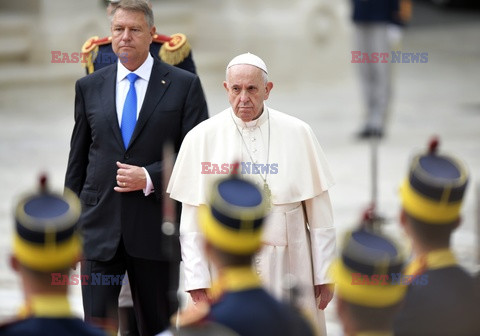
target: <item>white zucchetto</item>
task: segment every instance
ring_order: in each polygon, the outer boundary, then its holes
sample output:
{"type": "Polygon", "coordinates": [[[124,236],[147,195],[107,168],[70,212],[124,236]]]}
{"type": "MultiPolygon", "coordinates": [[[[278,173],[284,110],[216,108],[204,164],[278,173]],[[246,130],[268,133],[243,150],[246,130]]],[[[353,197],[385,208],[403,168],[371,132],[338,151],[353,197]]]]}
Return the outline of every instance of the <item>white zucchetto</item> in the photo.
{"type": "Polygon", "coordinates": [[[267,74],[268,74],[267,68],[266,65],[263,60],[259,57],[253,54],[249,53],[244,53],[233,58],[227,66],[227,70],[231,67],[235,65],[245,64],[254,66],[262,70],[267,74]]]}

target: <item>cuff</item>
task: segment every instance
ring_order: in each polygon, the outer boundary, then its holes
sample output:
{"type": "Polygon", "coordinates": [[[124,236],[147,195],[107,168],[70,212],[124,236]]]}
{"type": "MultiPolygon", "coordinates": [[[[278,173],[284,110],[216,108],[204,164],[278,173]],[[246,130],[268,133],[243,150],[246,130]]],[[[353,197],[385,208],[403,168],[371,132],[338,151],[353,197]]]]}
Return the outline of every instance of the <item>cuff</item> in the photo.
{"type": "Polygon", "coordinates": [[[185,291],[203,288],[209,288],[211,285],[211,278],[208,263],[203,251],[203,237],[202,233],[193,232],[189,233],[183,234],[180,237],[182,255],[182,259],[184,264],[184,269],[185,291]]]}
{"type": "Polygon", "coordinates": [[[329,268],[335,256],[336,248],[336,238],[334,226],[329,228],[321,228],[311,229],[310,233],[312,249],[313,266],[314,276],[314,285],[319,285],[333,282],[328,275],[329,268]]]}
{"type": "Polygon", "coordinates": [[[149,174],[146,168],[142,167],[143,171],[144,170],[146,177],[146,186],[143,190],[145,196],[147,196],[153,192],[154,190],[154,188],[153,183],[149,174]]]}

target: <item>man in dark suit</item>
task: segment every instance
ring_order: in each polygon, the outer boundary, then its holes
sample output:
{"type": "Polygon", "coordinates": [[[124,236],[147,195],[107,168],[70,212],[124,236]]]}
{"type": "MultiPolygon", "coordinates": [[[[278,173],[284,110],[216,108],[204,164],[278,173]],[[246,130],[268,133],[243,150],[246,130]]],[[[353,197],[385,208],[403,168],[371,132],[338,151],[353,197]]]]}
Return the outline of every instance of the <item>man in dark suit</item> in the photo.
{"type": "MultiPolygon", "coordinates": [[[[121,276],[128,270],[137,321],[141,335],[152,335],[168,327],[168,318],[177,308],[176,295],[177,281],[170,282],[178,276],[178,260],[171,262],[171,253],[162,242],[162,202],[164,187],[162,183],[162,168],[163,144],[170,142],[178,150],[182,139],[191,128],[208,117],[206,102],[200,82],[197,76],[153,59],[149,52],[149,46],[155,33],[153,14],[147,3],[141,0],[123,0],[113,13],[112,26],[112,45],[115,53],[122,56],[117,64],[106,67],[77,81],[75,104],[75,125],[73,131],[65,185],[79,195],[84,207],[79,227],[83,235],[85,260],[82,264],[82,274],[101,274],[107,276],[121,276]]],[[[120,284],[106,286],[82,286],[85,316],[87,320],[112,316],[116,319],[120,284]]]]}
{"type": "MultiPolygon", "coordinates": [[[[191,47],[185,34],[179,33],[170,36],[154,33],[150,48],[150,54],[162,62],[169,64],[196,74],[196,67],[193,59],[191,47]]],[[[112,41],[112,36],[101,38],[95,36],[88,39],[82,46],[82,66],[85,67],[87,75],[110,65],[118,62],[118,56],[113,52],[112,41]]],[[[119,327],[121,335],[133,336],[138,334],[130,287],[128,280],[128,275],[126,274],[124,283],[119,295],[119,327]]],[[[113,11],[119,4],[121,0],[108,0],[107,13],[108,18],[111,22],[113,11]]],[[[180,219],[181,207],[181,202],[176,202],[177,212],[177,223],[180,219]]],[[[151,0],[144,0],[148,5],[152,8],[151,0]]]]}

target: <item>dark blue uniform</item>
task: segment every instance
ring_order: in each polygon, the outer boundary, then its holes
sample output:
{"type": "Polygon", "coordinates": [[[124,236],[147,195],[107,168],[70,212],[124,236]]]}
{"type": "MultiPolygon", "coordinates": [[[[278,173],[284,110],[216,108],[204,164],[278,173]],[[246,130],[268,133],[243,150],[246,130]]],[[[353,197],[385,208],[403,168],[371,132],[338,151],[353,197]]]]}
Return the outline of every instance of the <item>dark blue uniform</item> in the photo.
{"type": "Polygon", "coordinates": [[[290,335],[300,335],[305,336],[314,335],[313,331],[299,313],[289,306],[276,300],[261,287],[246,290],[229,292],[224,293],[219,301],[212,306],[209,319],[219,323],[228,327],[242,336],[251,336],[258,335],[267,336],[290,335]]]}
{"type": "Polygon", "coordinates": [[[357,23],[364,23],[387,22],[391,22],[396,20],[395,16],[399,10],[399,0],[352,0],[353,4],[353,21],[357,23]]]}
{"type": "Polygon", "coordinates": [[[397,316],[394,326],[395,335],[434,335],[438,336],[445,335],[469,336],[480,335],[480,299],[474,295],[475,291],[473,278],[460,267],[456,265],[433,270],[428,270],[422,274],[422,278],[429,282],[424,285],[410,285],[406,296],[405,303],[397,316]]]}
{"type": "Polygon", "coordinates": [[[27,336],[31,335],[40,336],[49,336],[53,335],[64,336],[106,336],[105,332],[92,326],[87,324],[78,318],[48,318],[32,317],[24,320],[20,320],[1,326],[0,327],[0,336],[27,336]]]}

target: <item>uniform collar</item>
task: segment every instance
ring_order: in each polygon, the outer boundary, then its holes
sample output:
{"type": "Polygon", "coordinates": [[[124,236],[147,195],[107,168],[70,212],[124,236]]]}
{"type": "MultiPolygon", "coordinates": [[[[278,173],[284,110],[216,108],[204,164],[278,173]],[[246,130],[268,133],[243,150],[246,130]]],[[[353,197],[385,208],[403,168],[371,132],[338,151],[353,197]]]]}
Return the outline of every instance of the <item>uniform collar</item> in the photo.
{"type": "Polygon", "coordinates": [[[21,318],[34,317],[55,318],[62,317],[73,317],[73,315],[67,297],[64,295],[34,295],[20,310],[19,315],[21,318]]]}
{"type": "Polygon", "coordinates": [[[261,287],[261,281],[259,277],[255,274],[250,266],[245,266],[241,267],[228,267],[223,269],[219,271],[219,275],[218,279],[214,282],[210,291],[211,296],[214,301],[220,297],[223,293],[228,292],[235,292],[247,290],[261,287]]]}
{"type": "MultiPolygon", "coordinates": [[[[154,60],[153,62],[153,58],[149,53],[146,59],[142,65],[134,71],[132,71],[136,74],[141,78],[147,81],[149,81],[150,76],[152,71],[154,60]]],[[[129,70],[120,62],[120,58],[118,61],[117,72],[117,83],[123,80],[128,74],[133,73],[129,70]]]]}
{"type": "Polygon", "coordinates": [[[431,251],[429,253],[421,255],[414,259],[408,266],[406,270],[406,275],[415,275],[420,274],[427,270],[434,270],[444,268],[455,265],[457,265],[457,261],[453,253],[448,247],[444,249],[439,249],[431,251]]]}
{"type": "Polygon", "coordinates": [[[355,336],[392,336],[394,335],[393,332],[389,331],[364,331],[362,332],[356,333],[355,336]]]}
{"type": "Polygon", "coordinates": [[[232,108],[231,107],[230,112],[235,122],[239,127],[246,128],[251,128],[260,127],[264,122],[268,120],[269,116],[269,112],[267,107],[264,104],[264,108],[262,113],[259,118],[256,119],[248,122],[243,121],[235,115],[232,108]]]}

